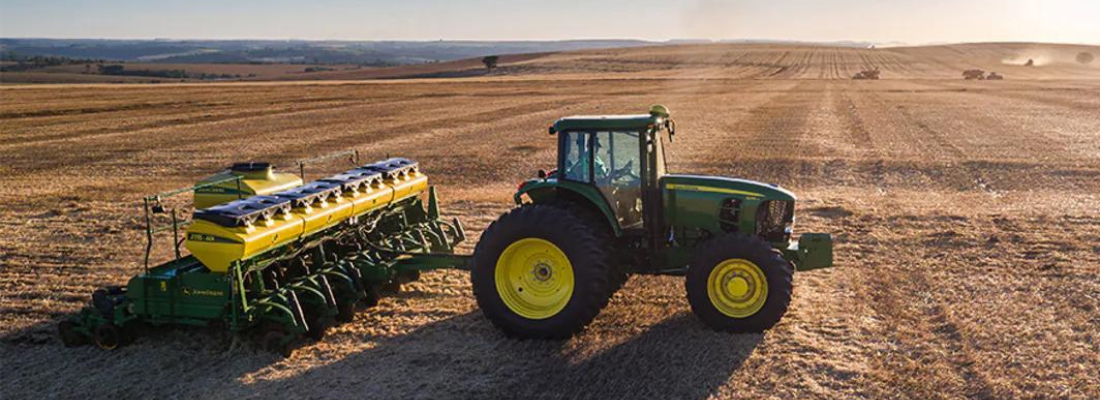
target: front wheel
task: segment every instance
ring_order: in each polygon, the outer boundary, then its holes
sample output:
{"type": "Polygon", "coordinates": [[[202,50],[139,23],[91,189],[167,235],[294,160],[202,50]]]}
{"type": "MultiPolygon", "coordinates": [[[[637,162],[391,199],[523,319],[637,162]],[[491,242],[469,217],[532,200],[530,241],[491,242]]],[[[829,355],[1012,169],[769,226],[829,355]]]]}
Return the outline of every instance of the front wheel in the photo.
{"type": "Polygon", "coordinates": [[[508,335],[522,338],[563,339],[578,333],[592,321],[606,303],[609,272],[612,260],[609,252],[611,244],[600,239],[583,220],[566,209],[542,205],[521,207],[504,214],[485,231],[474,252],[471,275],[474,293],[479,306],[490,321],[508,335]]]}
{"type": "Polygon", "coordinates": [[[717,331],[740,333],[759,333],[774,326],[786,312],[791,298],[793,267],[771,245],[758,238],[739,235],[728,235],[714,240],[701,249],[689,268],[685,282],[688,300],[695,315],[708,326],[717,331]]]}

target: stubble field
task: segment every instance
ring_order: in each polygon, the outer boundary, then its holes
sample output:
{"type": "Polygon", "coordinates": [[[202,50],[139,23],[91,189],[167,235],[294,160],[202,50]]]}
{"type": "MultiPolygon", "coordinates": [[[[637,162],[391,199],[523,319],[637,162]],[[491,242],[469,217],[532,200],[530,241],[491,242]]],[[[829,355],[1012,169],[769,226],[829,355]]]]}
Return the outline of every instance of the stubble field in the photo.
{"type": "Polygon", "coordinates": [[[0,392],[4,398],[678,398],[1058,398],[1100,398],[1100,99],[1100,68],[1051,66],[1028,79],[980,82],[900,73],[882,81],[849,81],[830,76],[757,79],[738,64],[702,69],[677,57],[677,49],[650,69],[610,60],[586,76],[567,63],[561,74],[532,69],[512,76],[469,79],[168,85],[0,87],[0,302],[0,392]],[[433,272],[284,361],[215,330],[159,330],[116,352],[63,347],[54,336],[53,322],[80,307],[97,286],[120,283],[139,270],[143,247],[139,201],[143,195],[186,185],[235,161],[270,161],[288,168],[297,159],[356,147],[369,159],[400,155],[418,160],[443,197],[445,212],[464,220],[475,244],[478,232],[508,207],[516,183],[553,164],[555,142],[544,128],[558,117],[574,114],[639,113],[655,102],[670,106],[679,128],[670,156],[671,170],[750,178],[782,185],[799,194],[797,232],[832,232],[837,241],[835,268],[797,274],[790,312],[775,328],[762,335],[712,334],[689,313],[681,278],[635,276],[584,333],[564,343],[504,339],[479,313],[465,272],[433,272]]]}

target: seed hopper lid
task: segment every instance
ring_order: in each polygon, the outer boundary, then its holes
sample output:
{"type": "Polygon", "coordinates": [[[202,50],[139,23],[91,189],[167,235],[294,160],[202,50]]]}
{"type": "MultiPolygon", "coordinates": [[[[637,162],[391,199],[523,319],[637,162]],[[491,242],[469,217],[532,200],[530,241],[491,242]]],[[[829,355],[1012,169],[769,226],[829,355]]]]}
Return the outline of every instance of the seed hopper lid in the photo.
{"type": "Polygon", "coordinates": [[[290,200],[294,208],[299,208],[326,201],[329,197],[339,197],[342,193],[342,189],[340,184],[331,182],[319,181],[315,181],[308,184],[291,189],[286,191],[275,193],[274,196],[290,200]]]}
{"type": "Polygon", "coordinates": [[[238,200],[204,209],[196,210],[193,216],[195,220],[205,220],[222,226],[231,227],[244,226],[255,223],[259,218],[269,219],[280,213],[289,213],[291,209],[291,200],[274,196],[254,196],[238,200]]]}
{"type": "Polygon", "coordinates": [[[372,164],[368,164],[354,170],[370,171],[380,173],[386,179],[397,179],[408,174],[419,170],[419,163],[415,161],[403,158],[392,158],[378,162],[372,164]]]}
{"type": "MultiPolygon", "coordinates": [[[[254,196],[195,211],[194,219],[210,221],[219,225],[229,227],[243,226],[254,223],[261,218],[271,218],[280,212],[288,213],[294,208],[301,208],[326,201],[330,198],[339,197],[346,191],[357,189],[374,184],[385,179],[400,179],[412,172],[418,171],[419,166],[417,162],[403,158],[390,158],[390,159],[363,166],[291,189],[264,196],[254,196]]],[[[234,165],[234,168],[249,169],[253,172],[270,169],[270,165],[265,163],[243,163],[234,165]]]]}
{"type": "Polygon", "coordinates": [[[383,177],[382,173],[374,170],[354,169],[319,180],[322,182],[338,184],[344,192],[356,191],[382,181],[383,177]]]}

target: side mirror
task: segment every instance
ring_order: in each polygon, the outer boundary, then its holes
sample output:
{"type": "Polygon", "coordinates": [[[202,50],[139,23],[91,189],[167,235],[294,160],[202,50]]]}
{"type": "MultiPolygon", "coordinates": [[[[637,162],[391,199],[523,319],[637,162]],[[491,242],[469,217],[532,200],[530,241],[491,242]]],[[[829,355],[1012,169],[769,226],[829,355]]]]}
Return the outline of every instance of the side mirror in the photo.
{"type": "Polygon", "coordinates": [[[542,169],[537,170],[537,174],[538,178],[542,179],[546,179],[548,175],[546,171],[542,169]]]}

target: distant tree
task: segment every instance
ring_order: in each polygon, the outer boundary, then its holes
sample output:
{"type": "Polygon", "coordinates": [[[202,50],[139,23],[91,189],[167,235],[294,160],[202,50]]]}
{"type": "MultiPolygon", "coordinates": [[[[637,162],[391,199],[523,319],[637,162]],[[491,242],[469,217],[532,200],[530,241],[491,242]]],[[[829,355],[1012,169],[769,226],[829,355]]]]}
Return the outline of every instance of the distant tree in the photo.
{"type": "Polygon", "coordinates": [[[1076,61],[1082,64],[1088,64],[1094,61],[1095,57],[1091,52],[1080,52],[1076,57],[1076,61]]]}
{"type": "Polygon", "coordinates": [[[491,73],[493,69],[497,67],[497,62],[498,64],[499,57],[495,55],[490,55],[492,56],[487,56],[482,59],[483,64],[486,66],[488,72],[491,73]]]}

